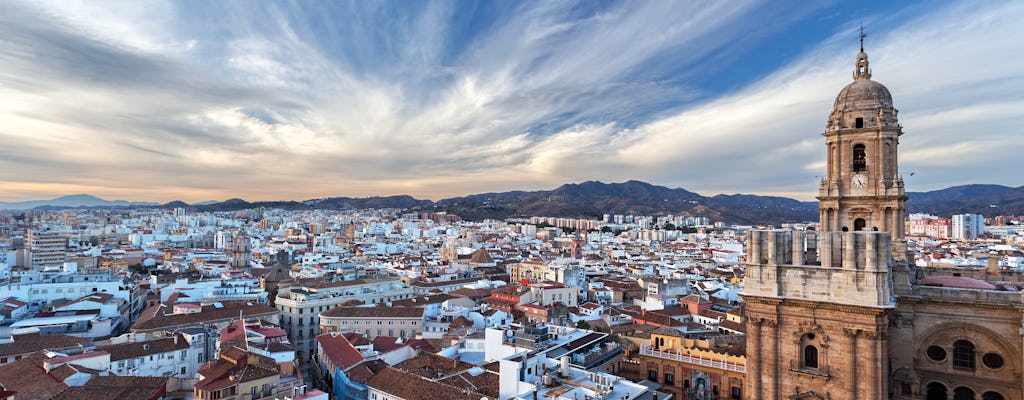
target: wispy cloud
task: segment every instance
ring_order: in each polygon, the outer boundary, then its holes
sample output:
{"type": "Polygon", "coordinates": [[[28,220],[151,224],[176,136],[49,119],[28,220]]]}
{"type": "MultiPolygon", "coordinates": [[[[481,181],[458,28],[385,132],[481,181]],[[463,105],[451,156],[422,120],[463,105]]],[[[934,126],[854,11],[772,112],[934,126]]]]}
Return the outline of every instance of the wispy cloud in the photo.
{"type": "MultiPolygon", "coordinates": [[[[833,97],[850,75],[852,25],[842,26],[784,66],[735,91],[720,93],[705,89],[717,65],[746,62],[739,56],[763,40],[748,27],[798,23],[816,10],[773,3],[614,2],[608,5],[556,2],[501,3],[229,3],[132,2],[117,5],[89,2],[21,3],[0,3],[0,185],[13,188],[2,195],[11,200],[78,191],[124,198],[201,200],[239,196],[251,199],[406,193],[433,198],[479,191],[543,188],[570,181],[639,179],[709,192],[807,193],[815,187],[811,166],[821,162],[821,132],[833,97]]],[[[869,48],[877,78],[891,88],[908,132],[904,139],[904,168],[928,169],[919,182],[924,186],[980,181],[1020,184],[1012,174],[992,170],[986,153],[1024,150],[1019,132],[1024,38],[1015,22],[1024,16],[1020,5],[991,3],[982,8],[954,5],[905,21],[883,21],[869,48]],[[934,157],[946,151],[964,152],[957,165],[936,163],[934,157]],[[974,136],[969,145],[952,146],[967,130],[974,136]]]]}

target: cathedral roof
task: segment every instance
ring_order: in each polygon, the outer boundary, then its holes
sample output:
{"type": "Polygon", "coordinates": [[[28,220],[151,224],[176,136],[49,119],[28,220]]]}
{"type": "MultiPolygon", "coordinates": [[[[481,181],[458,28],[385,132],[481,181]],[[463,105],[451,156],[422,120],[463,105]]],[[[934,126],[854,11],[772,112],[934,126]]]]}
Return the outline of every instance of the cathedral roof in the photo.
{"type": "Polygon", "coordinates": [[[953,275],[955,276],[936,276],[928,277],[922,280],[921,284],[925,286],[934,286],[950,288],[975,289],[982,290],[997,290],[997,287],[987,282],[966,277],[953,275]]]}

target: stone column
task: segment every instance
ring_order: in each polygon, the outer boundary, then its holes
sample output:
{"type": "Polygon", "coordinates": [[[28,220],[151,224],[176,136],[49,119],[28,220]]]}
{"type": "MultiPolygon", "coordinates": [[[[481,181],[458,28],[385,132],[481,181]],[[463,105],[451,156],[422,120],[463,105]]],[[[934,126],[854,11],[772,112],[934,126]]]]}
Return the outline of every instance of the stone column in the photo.
{"type": "Polygon", "coordinates": [[[858,373],[857,342],[858,330],[854,329],[846,328],[843,332],[848,342],[848,352],[849,360],[848,365],[849,371],[847,377],[848,388],[850,399],[854,399],[858,398],[858,381],[857,383],[858,373]]]}
{"type": "MultiPolygon", "coordinates": [[[[1019,333],[1021,337],[1021,340],[1022,348],[1024,348],[1024,320],[1021,321],[1021,326],[1019,329],[1019,333]]],[[[1020,398],[1024,399],[1024,388],[1022,388],[1021,394],[1020,398]]],[[[1018,308],[1018,311],[1024,313],[1024,310],[1018,308]]],[[[1022,360],[1022,363],[1021,367],[1024,367],[1024,360],[1022,360]]]]}
{"type": "Polygon", "coordinates": [[[763,348],[762,345],[761,328],[764,320],[760,318],[751,318],[748,327],[748,337],[747,356],[748,368],[746,378],[747,387],[746,390],[748,399],[754,400],[763,398],[762,381],[761,373],[763,348]]]}
{"type": "Polygon", "coordinates": [[[791,264],[797,266],[804,265],[804,244],[805,232],[801,231],[792,231],[792,259],[791,264]]]}
{"type": "Polygon", "coordinates": [[[764,399],[779,400],[779,374],[781,361],[780,356],[778,320],[764,320],[766,327],[768,339],[767,344],[764,348],[769,356],[762,374],[768,380],[768,384],[766,396],[762,397],[764,399]]]}
{"type": "Polygon", "coordinates": [[[866,384],[865,386],[866,398],[876,399],[881,398],[881,380],[884,360],[880,358],[881,352],[881,344],[878,332],[864,332],[865,342],[869,351],[867,360],[864,364],[867,370],[865,372],[866,384]]]}
{"type": "Polygon", "coordinates": [[[842,256],[843,258],[842,263],[844,269],[856,269],[857,265],[856,260],[857,255],[856,240],[856,234],[852,231],[844,232],[842,240],[843,251],[842,256]]]}

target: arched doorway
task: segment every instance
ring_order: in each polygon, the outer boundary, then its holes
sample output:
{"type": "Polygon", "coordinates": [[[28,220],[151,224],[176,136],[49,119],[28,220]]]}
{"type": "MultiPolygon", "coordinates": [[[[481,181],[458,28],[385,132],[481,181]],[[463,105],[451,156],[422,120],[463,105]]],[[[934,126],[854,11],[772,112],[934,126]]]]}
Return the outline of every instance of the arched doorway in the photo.
{"type": "Polygon", "coordinates": [[[854,222],[854,231],[859,231],[863,230],[866,226],[866,221],[862,218],[856,218],[854,222]]]}

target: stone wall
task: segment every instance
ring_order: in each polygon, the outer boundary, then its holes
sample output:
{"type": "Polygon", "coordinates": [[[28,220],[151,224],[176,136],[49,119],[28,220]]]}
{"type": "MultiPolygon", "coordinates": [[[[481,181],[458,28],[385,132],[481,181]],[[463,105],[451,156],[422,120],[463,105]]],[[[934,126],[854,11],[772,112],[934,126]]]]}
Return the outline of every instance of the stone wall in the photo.
{"type": "Polygon", "coordinates": [[[744,293],[748,295],[805,299],[809,300],[879,307],[893,307],[892,293],[890,235],[885,232],[831,232],[818,234],[811,232],[774,230],[748,232],[747,264],[744,293]]]}

